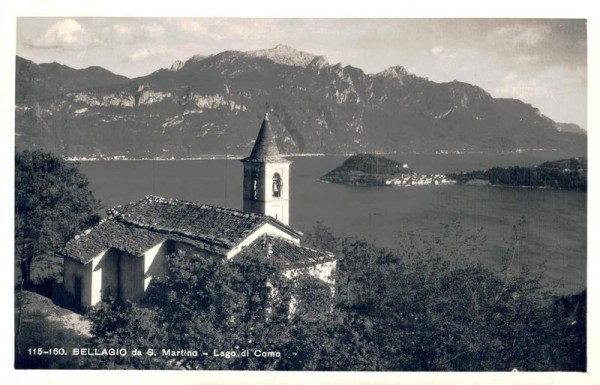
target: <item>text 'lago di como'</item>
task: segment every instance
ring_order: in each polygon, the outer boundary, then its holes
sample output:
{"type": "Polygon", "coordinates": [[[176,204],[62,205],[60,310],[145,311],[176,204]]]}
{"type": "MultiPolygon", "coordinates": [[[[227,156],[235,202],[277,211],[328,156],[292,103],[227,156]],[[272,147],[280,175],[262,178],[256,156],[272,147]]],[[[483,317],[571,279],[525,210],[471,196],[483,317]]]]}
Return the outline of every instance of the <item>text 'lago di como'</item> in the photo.
{"type": "MultiPolygon", "coordinates": [[[[249,349],[227,350],[213,349],[209,351],[201,351],[194,349],[186,349],[164,348],[153,349],[153,348],[143,350],[135,348],[131,349],[121,348],[73,348],[71,352],[72,356],[144,356],[153,357],[157,356],[168,357],[213,357],[229,359],[236,358],[278,358],[282,357],[281,351],[265,350],[255,348],[249,349]]],[[[68,351],[64,349],[53,349],[29,348],[29,355],[67,355],[68,351]]]]}

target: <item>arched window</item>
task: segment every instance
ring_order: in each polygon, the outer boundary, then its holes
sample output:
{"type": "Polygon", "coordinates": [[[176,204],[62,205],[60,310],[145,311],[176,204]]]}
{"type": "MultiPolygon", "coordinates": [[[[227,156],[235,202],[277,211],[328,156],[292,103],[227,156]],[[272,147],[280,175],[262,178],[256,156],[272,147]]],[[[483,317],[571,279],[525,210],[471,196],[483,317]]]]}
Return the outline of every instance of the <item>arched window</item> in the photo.
{"type": "Polygon", "coordinates": [[[282,187],[283,189],[281,175],[280,177],[279,173],[275,173],[273,176],[273,197],[281,197],[282,187]]]}

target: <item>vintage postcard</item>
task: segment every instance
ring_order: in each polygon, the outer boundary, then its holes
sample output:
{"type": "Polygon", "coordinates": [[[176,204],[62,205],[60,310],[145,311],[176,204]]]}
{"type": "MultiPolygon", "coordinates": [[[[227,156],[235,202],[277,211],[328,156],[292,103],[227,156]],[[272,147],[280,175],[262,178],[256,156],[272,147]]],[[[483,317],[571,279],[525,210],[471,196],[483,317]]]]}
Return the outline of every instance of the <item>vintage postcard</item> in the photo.
{"type": "Polygon", "coordinates": [[[470,18],[200,17],[71,16],[67,13],[49,16],[15,15],[14,69],[14,237],[14,371],[29,377],[37,369],[161,370],[160,377],[172,370],[211,371],[210,382],[234,381],[241,372],[299,372],[294,381],[311,381],[311,374],[363,381],[397,382],[403,373],[445,373],[453,382],[470,373],[504,373],[516,382],[527,380],[520,372],[538,372],[536,381],[591,380],[590,338],[588,217],[588,140],[593,120],[588,120],[590,21],[585,17],[470,18]]]}

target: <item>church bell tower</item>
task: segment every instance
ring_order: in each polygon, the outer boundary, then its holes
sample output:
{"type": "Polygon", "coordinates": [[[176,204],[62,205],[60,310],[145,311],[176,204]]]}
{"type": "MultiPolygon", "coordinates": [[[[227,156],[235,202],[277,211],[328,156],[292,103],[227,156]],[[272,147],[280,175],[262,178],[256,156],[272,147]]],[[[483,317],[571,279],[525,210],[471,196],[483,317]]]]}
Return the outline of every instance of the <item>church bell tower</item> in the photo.
{"type": "Polygon", "coordinates": [[[276,144],[267,113],[263,121],[252,151],[250,156],[242,160],[244,167],[243,194],[243,211],[270,216],[285,224],[289,224],[289,169],[292,162],[282,157],[276,144]]]}

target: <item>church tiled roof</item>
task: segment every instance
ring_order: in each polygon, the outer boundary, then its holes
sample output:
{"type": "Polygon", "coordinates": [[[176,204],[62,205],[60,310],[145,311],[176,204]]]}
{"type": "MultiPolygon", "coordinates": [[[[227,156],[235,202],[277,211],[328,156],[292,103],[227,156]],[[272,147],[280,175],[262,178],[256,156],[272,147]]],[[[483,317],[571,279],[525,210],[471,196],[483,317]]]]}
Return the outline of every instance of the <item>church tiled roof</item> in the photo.
{"type": "Polygon", "coordinates": [[[100,253],[110,248],[114,248],[125,251],[136,256],[141,256],[150,248],[168,239],[187,243],[199,249],[220,254],[228,250],[217,243],[213,243],[202,240],[185,237],[175,234],[167,234],[125,224],[113,219],[107,219],[86,234],[85,233],[68,242],[60,254],[82,263],[87,263],[100,253]]]}
{"type": "Polygon", "coordinates": [[[284,266],[291,268],[300,268],[313,266],[319,264],[336,260],[334,254],[301,246],[289,240],[283,238],[267,235],[263,235],[255,240],[253,243],[243,249],[235,258],[243,258],[244,255],[262,256],[276,259],[283,262],[284,266]]]}
{"type": "Polygon", "coordinates": [[[254,162],[263,162],[267,161],[272,162],[287,162],[287,160],[281,156],[268,118],[268,114],[266,114],[261,126],[260,130],[251,153],[249,157],[243,159],[243,161],[254,162]]]}
{"type": "Polygon", "coordinates": [[[224,255],[259,227],[267,222],[295,236],[302,236],[296,230],[270,217],[214,206],[152,196],[149,196],[139,201],[116,207],[108,211],[108,218],[95,228],[87,231],[67,243],[61,254],[85,264],[102,251],[112,247],[140,256],[146,250],[164,240],[169,239],[187,242],[198,248],[224,255]]]}

